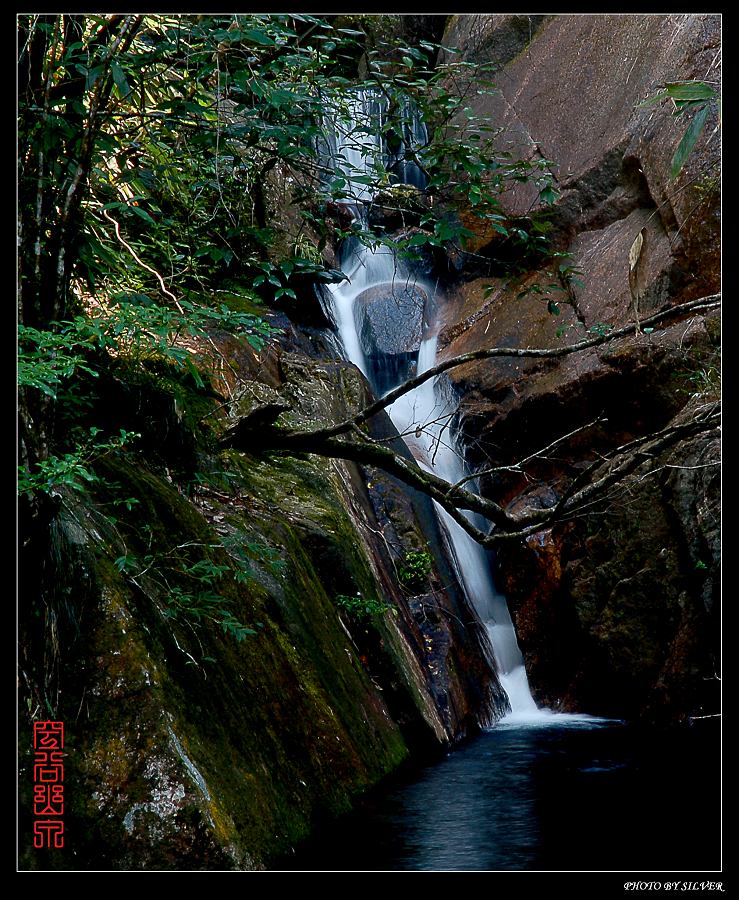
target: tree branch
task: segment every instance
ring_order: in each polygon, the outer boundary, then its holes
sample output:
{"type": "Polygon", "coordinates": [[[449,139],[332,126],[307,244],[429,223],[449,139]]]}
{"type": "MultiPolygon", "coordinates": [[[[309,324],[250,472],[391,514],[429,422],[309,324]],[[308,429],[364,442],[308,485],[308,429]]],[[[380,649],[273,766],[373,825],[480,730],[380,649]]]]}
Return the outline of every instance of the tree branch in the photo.
{"type": "MultiPolygon", "coordinates": [[[[665,450],[688,438],[720,426],[720,404],[716,403],[690,422],[674,425],[619,446],[602,455],[572,481],[555,505],[546,509],[528,509],[516,514],[509,513],[495,501],[481,497],[448,482],[390,449],[372,442],[354,425],[357,441],[305,432],[298,443],[295,432],[287,434],[278,427],[262,428],[247,435],[233,428],[220,445],[253,452],[310,453],[325,457],[342,459],[379,468],[434,500],[469,534],[483,546],[492,546],[505,540],[520,539],[571,517],[604,497],[609,490],[665,450]],[[493,525],[493,531],[483,531],[466,517],[464,510],[480,514],[493,525]]],[[[559,441],[555,441],[539,452],[545,452],[559,441]]],[[[576,431],[558,439],[564,440],[576,431]]]]}
{"type": "MultiPolygon", "coordinates": [[[[418,387],[430,379],[459,366],[475,361],[501,357],[536,358],[559,358],[588,349],[605,345],[615,340],[632,334],[637,330],[636,325],[632,323],[607,334],[584,340],[570,346],[543,349],[498,347],[469,352],[443,361],[403,383],[343,422],[309,433],[315,437],[328,438],[350,431],[352,426],[361,424],[389,406],[402,396],[418,387]]],[[[721,294],[717,293],[669,308],[641,321],[641,329],[653,327],[698,311],[706,311],[720,306],[721,294]]],[[[294,435],[297,441],[307,432],[285,432],[285,439],[289,439],[294,435]]]]}
{"type": "Polygon", "coordinates": [[[607,418],[600,416],[599,417],[560,436],[546,446],[511,464],[484,469],[466,476],[455,483],[450,489],[450,496],[457,489],[468,482],[482,477],[500,472],[523,472],[522,467],[531,460],[543,457],[545,453],[553,449],[565,441],[579,433],[587,430],[598,424],[608,422],[607,418]]]}
{"type": "MultiPolygon", "coordinates": [[[[469,476],[452,485],[405,457],[369,438],[359,427],[400,397],[437,375],[471,361],[496,357],[560,357],[605,344],[635,332],[637,324],[630,324],[618,330],[562,348],[542,349],[518,348],[492,348],[461,355],[442,362],[409,380],[339,424],[310,431],[290,430],[273,426],[253,431],[244,419],[232,427],[221,440],[221,446],[255,452],[310,453],[331,458],[339,458],[377,467],[433,499],[474,539],[486,546],[514,538],[522,538],[576,514],[604,497],[609,490],[665,450],[685,439],[720,426],[720,403],[703,406],[692,421],[668,427],[635,439],[603,453],[570,482],[555,505],[546,509],[528,509],[512,515],[494,501],[471,493],[462,486],[477,476],[469,476]],[[480,514],[492,524],[493,530],[487,533],[470,522],[464,511],[480,514]],[[354,441],[339,435],[354,434],[354,441]]],[[[664,310],[642,321],[641,328],[649,328],[697,311],[715,308],[721,303],[719,293],[664,310]]],[[[514,465],[500,468],[515,469],[540,456],[574,435],[602,421],[600,417],[561,436],[514,465]]]]}

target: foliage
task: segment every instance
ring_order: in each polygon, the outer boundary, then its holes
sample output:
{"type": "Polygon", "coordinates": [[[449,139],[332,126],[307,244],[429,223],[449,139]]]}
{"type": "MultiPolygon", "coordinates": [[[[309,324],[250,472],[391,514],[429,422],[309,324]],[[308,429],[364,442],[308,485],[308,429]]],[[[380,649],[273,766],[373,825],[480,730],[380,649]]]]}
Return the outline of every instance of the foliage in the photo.
{"type": "Polygon", "coordinates": [[[570,262],[570,254],[566,252],[554,252],[553,258],[565,258],[556,268],[548,270],[545,274],[552,280],[543,285],[536,282],[529,285],[517,294],[518,299],[532,295],[539,296],[547,300],[547,309],[550,314],[560,315],[561,311],[559,303],[564,302],[574,303],[575,298],[574,289],[585,286],[582,278],[583,272],[570,262]]]}
{"type": "MultiPolygon", "coordinates": [[[[614,328],[609,323],[598,322],[587,329],[588,333],[601,337],[605,337],[614,328]]],[[[649,333],[653,329],[645,329],[645,332],[649,333]]]]}
{"type": "Polygon", "coordinates": [[[354,619],[361,622],[368,622],[374,619],[382,617],[387,611],[395,609],[390,604],[376,599],[363,597],[358,591],[354,596],[340,594],[336,596],[335,601],[337,605],[340,609],[345,611],[354,619]]]}
{"type": "Polygon", "coordinates": [[[192,625],[213,622],[227,635],[241,642],[244,638],[257,634],[257,629],[264,627],[262,622],[255,622],[256,629],[246,625],[237,618],[232,608],[233,602],[225,593],[227,583],[232,579],[237,583],[247,582],[252,576],[249,562],[246,554],[236,541],[208,544],[189,542],[176,546],[167,552],[147,553],[140,557],[128,552],[115,560],[116,568],[135,584],[141,586],[144,576],[154,583],[167,599],[163,613],[166,617],[186,621],[192,625]],[[220,553],[218,562],[212,554],[225,550],[226,554],[220,553]],[[203,554],[193,561],[192,552],[203,554]]]}
{"type": "Polygon", "coordinates": [[[700,367],[688,377],[694,389],[693,396],[702,397],[712,397],[719,398],[721,393],[721,373],[719,368],[714,365],[705,365],[700,367]]]}
{"type": "Polygon", "coordinates": [[[427,586],[432,567],[432,557],[427,551],[411,551],[406,554],[398,572],[398,578],[405,587],[412,591],[421,591],[427,586]]]}
{"type": "Polygon", "coordinates": [[[17,381],[20,388],[30,387],[40,391],[54,399],[63,383],[81,370],[96,378],[98,372],[85,363],[89,346],[81,337],[77,340],[48,331],[44,331],[20,325],[18,335],[20,350],[17,369],[17,381]]]}
{"type": "Polygon", "coordinates": [[[720,105],[720,94],[708,83],[701,81],[666,82],[661,91],[644,101],[640,106],[647,106],[667,99],[673,103],[675,117],[693,112],[693,117],[682,136],[673,156],[670,175],[673,179],[679,175],[705,126],[709,114],[713,104],[720,105]]]}
{"type": "MultiPolygon", "coordinates": [[[[93,468],[94,463],[108,454],[122,449],[140,438],[140,434],[121,429],[119,435],[105,441],[99,439],[100,429],[91,426],[86,440],[77,444],[72,452],[49,456],[41,460],[31,469],[19,466],[18,489],[21,494],[36,491],[48,494],[54,493],[64,485],[78,492],[84,492],[92,484],[100,480],[93,468]]],[[[127,500],[130,505],[138,502],[134,497],[127,500]]]]}
{"type": "MultiPolygon", "coordinates": [[[[541,245],[545,235],[507,222],[497,196],[512,181],[534,180],[545,202],[555,200],[549,161],[518,161],[496,147],[497,129],[473,113],[475,97],[493,90],[491,66],[460,62],[453,51],[425,41],[414,47],[368,39],[363,30],[334,27],[328,19],[307,15],[23,15],[19,16],[19,205],[21,326],[19,336],[19,374],[23,453],[27,484],[35,484],[47,461],[62,476],[65,450],[84,460],[88,450],[72,447],[63,429],[72,416],[53,412],[57,404],[69,402],[69,387],[81,373],[93,379],[112,359],[126,359],[138,366],[164,359],[206,388],[191,338],[206,338],[211,329],[231,330],[259,351],[276,333],[254,300],[296,302],[303,283],[341,280],[343,274],[324,265],[321,250],[328,237],[325,203],[346,199],[357,185],[374,177],[327,169],[329,161],[319,148],[328,122],[340,120],[359,87],[375,92],[385,105],[379,140],[396,165],[413,163],[424,174],[428,198],[418,231],[398,247],[409,252],[463,242],[470,231],[462,223],[465,214],[482,219],[508,241],[541,245]],[[249,313],[217,300],[224,286],[250,299],[249,313]],[[293,207],[299,214],[284,234],[274,226],[274,211],[293,207]],[[415,108],[427,127],[423,141],[409,132],[408,115],[415,108]],[[365,79],[355,77],[363,58],[365,79]]],[[[354,137],[360,147],[376,140],[373,123],[359,122],[354,137]]],[[[374,190],[399,178],[378,164],[374,190]]],[[[360,230],[360,240],[384,239],[360,230]]]]}
{"type": "MultiPolygon", "coordinates": [[[[498,139],[500,130],[473,110],[479,96],[495,92],[493,63],[460,61],[456,50],[425,41],[414,47],[379,42],[366,56],[367,76],[362,86],[368,90],[376,89],[385,99],[389,115],[383,117],[381,138],[387,153],[399,163],[416,165],[426,178],[424,193],[434,201],[419,218],[421,230],[395,245],[396,249],[412,253],[425,246],[444,248],[451,244],[460,247],[475,233],[463,223],[468,216],[486,225],[508,242],[517,243],[522,250],[546,246],[545,234],[534,230],[530,232],[508,218],[501,205],[500,194],[516,182],[534,182],[543,204],[552,204],[557,198],[550,159],[529,160],[517,158],[501,148],[498,139]],[[425,127],[425,140],[409,133],[407,121],[411,111],[417,111],[425,127]]],[[[368,126],[359,124],[358,142],[371,142],[368,126]]],[[[383,178],[396,179],[392,171],[383,178]]]]}

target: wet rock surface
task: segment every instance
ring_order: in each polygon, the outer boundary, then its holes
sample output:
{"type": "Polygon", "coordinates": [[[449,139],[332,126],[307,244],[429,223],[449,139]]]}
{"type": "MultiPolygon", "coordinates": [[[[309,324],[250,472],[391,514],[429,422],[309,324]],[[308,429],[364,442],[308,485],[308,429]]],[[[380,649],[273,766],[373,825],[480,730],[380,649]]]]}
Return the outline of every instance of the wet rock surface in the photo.
{"type": "MultiPolygon", "coordinates": [[[[46,574],[56,585],[50,610],[58,643],[50,647],[55,715],[66,723],[66,828],[79,838],[76,854],[38,855],[31,845],[32,823],[24,820],[21,867],[132,869],[258,869],[305,837],[315,821],[348,810],[353,799],[413,755],[434,755],[474,730],[503,706],[479,643],[466,628],[464,600],[448,589],[449,573],[430,564],[428,580],[416,590],[405,589],[397,575],[406,553],[428,545],[418,518],[431,512],[377,472],[366,480],[354,465],[305,457],[271,458],[248,453],[248,445],[279,415],[296,427],[341,419],[368,399],[366,384],[354,368],[342,362],[319,363],[296,349],[265,354],[261,362],[242,346],[244,383],[231,369],[232,414],[245,424],[237,449],[199,458],[210,474],[185,491],[165,468],[114,466],[100,470],[105,482],[142,499],[128,514],[123,509],[114,524],[105,514],[105,487],[91,505],[68,496],[53,523],[55,551],[46,574]],[[359,595],[381,611],[365,619],[342,607],[340,599],[359,595]],[[215,581],[199,583],[196,576],[212,565],[225,568],[215,581]],[[176,557],[193,575],[183,580],[167,562],[176,557]]],[[[43,627],[38,635],[23,631],[23,671],[33,681],[33,661],[50,632],[43,627]]],[[[21,781],[28,815],[32,809],[29,747],[23,745],[21,781]]],[[[220,348],[238,359],[238,340],[226,338],[220,348]]]]}

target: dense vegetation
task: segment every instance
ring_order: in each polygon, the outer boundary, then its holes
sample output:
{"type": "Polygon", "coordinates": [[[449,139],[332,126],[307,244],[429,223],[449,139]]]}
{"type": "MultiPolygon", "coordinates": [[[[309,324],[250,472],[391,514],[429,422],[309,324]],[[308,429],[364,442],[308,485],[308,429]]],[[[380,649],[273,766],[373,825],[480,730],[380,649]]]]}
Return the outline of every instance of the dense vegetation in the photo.
{"type": "MultiPolygon", "coordinates": [[[[368,84],[388,98],[390,114],[383,124],[385,141],[401,149],[404,140],[400,98],[412,97],[428,123],[428,145],[404,147],[428,175],[428,192],[447,204],[426,209],[410,247],[461,240],[465,232],[449,203],[465,197],[476,214],[507,234],[496,196],[506,179],[537,177],[545,197],[553,192],[544,165],[509,160],[491,150],[491,126],[451,124],[469,88],[462,63],[433,67],[437,46],[370,48],[365,33],[308,16],[164,17],[63,15],[19,17],[19,150],[21,486],[24,491],[50,493],[61,483],[83,485],[94,457],[134,445],[134,433],[102,431],[88,412],[92,379],[114,368],[118,377],[140,377],[140,370],[162,367],[204,389],[203,376],[188,341],[217,326],[243,335],[258,350],[272,334],[262,304],[296,301],[312,283],[342,277],[323,263],[321,250],[338,236],[326,216],[327,204],[349,197],[358,186],[339,172],[330,172],[318,147],[328,118],[337,116],[355,85],[361,60],[368,84]]],[[[514,240],[544,240],[517,229],[514,240]]],[[[478,66],[475,90],[486,89],[478,66]]]]}

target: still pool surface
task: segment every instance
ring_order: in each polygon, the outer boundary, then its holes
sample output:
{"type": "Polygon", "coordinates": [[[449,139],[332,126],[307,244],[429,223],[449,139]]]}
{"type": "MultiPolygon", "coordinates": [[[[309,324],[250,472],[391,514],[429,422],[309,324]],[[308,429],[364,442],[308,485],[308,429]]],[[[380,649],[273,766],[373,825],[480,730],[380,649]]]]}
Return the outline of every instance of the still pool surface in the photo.
{"type": "Polygon", "coordinates": [[[355,812],[323,830],[275,868],[298,870],[425,870],[716,871],[720,869],[720,749],[718,728],[711,722],[680,730],[645,730],[609,720],[552,716],[550,720],[504,722],[476,737],[441,760],[376,794],[355,812]]]}

